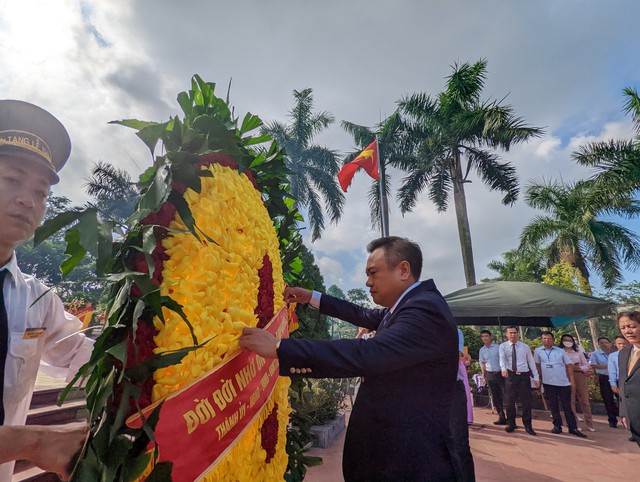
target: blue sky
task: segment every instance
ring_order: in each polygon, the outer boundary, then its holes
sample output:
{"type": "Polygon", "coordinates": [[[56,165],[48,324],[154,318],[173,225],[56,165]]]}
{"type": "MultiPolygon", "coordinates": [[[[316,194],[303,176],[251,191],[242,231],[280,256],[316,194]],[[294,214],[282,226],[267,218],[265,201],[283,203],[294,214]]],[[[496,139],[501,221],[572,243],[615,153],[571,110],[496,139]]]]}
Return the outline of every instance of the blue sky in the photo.
{"type": "MultiPolygon", "coordinates": [[[[27,100],[46,107],[66,124],[73,140],[72,156],[55,191],[81,202],[85,199],[82,187],[93,162],[108,161],[138,175],[150,162],[147,150],[129,129],[106,124],[113,119],[132,118],[161,121],[180,111],[174,97],[187,87],[194,72],[225,89],[232,77],[231,99],[241,113],[249,110],[267,120],[284,120],[291,106],[293,89],[313,88],[316,108],[334,113],[337,122],[319,137],[317,142],[343,152],[352,150],[352,139],[338,127],[341,119],[371,126],[393,111],[400,96],[417,91],[436,93],[442,89],[452,63],[488,59],[487,98],[506,99],[529,124],[546,127],[546,135],[502,156],[515,165],[523,185],[532,179],[561,177],[568,182],[590,174],[569,160],[571,151],[588,141],[632,136],[631,121],[622,114],[622,89],[626,86],[640,87],[638,16],[640,5],[636,0],[607,2],[561,1],[519,2],[459,0],[444,2],[363,0],[312,2],[303,0],[178,2],[165,0],[79,1],[0,0],[0,96],[27,100]]],[[[311,245],[328,284],[336,283],[346,290],[364,283],[365,243],[378,234],[370,229],[366,200],[368,178],[359,173],[348,193],[344,218],[338,225],[329,227],[321,240],[311,245]]],[[[453,210],[438,215],[431,204],[424,198],[413,212],[401,219],[392,200],[391,232],[418,240],[425,253],[424,277],[433,277],[445,294],[465,286],[453,210]]],[[[499,194],[489,192],[475,180],[467,190],[477,278],[493,276],[485,264],[516,245],[521,231],[533,214],[520,199],[513,207],[502,207],[499,194]]],[[[639,278],[637,273],[626,272],[626,282],[639,278]]],[[[626,224],[640,230],[638,221],[626,224]]],[[[400,176],[394,173],[395,189],[400,176]]]]}

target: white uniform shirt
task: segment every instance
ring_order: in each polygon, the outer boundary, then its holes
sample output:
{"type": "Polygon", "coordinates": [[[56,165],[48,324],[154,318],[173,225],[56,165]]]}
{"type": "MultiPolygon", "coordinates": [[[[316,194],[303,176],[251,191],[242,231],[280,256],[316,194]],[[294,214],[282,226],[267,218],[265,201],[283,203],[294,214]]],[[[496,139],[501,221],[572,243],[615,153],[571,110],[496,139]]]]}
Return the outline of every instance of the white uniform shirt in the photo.
{"type": "MultiPolygon", "coordinates": [[[[36,278],[22,273],[18,267],[14,252],[10,262],[0,268],[9,270],[2,285],[8,320],[9,340],[5,368],[3,401],[5,412],[5,425],[24,425],[29,408],[41,359],[52,366],[67,369],[67,381],[71,380],[80,367],[89,359],[93,346],[93,341],[78,332],[82,327],[82,323],[75,317],[65,312],[61,299],[36,278]]],[[[11,481],[14,463],[0,464],[0,481],[11,481]]]]}
{"type": "Polygon", "coordinates": [[[540,365],[542,374],[542,383],[555,386],[571,386],[567,373],[566,365],[571,365],[571,360],[564,350],[554,345],[551,349],[546,349],[543,345],[534,350],[534,359],[535,363],[540,365]]]}
{"type": "MultiPolygon", "coordinates": [[[[538,381],[538,374],[531,351],[528,345],[520,341],[516,341],[516,350],[517,372],[521,373],[530,372],[534,381],[538,381]]],[[[500,344],[499,357],[501,370],[512,370],[512,343],[508,341],[500,344]]]]}

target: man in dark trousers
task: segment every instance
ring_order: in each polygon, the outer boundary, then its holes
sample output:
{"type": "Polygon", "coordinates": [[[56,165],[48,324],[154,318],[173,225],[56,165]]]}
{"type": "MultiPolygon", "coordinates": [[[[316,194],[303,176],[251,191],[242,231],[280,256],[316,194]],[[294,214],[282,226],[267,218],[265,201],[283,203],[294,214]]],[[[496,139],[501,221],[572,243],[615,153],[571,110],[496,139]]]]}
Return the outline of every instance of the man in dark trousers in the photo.
{"type": "Polygon", "coordinates": [[[422,255],[418,245],[404,238],[388,237],[372,241],[367,247],[369,254],[366,271],[368,285],[373,300],[384,309],[366,309],[346,301],[300,288],[286,288],[285,299],[318,307],[320,312],[375,331],[376,335],[371,339],[319,340],[285,339],[280,341],[263,329],[245,328],[239,341],[241,346],[267,358],[279,358],[281,376],[300,374],[317,378],[334,377],[364,377],[353,408],[346,437],[343,456],[343,473],[346,482],[397,481],[443,481],[462,480],[460,462],[455,450],[449,426],[451,404],[453,400],[458,362],[458,336],[451,312],[432,280],[419,282],[422,265],[422,255]]]}
{"type": "Polygon", "coordinates": [[[539,385],[539,378],[537,369],[529,346],[519,340],[518,329],[514,326],[509,326],[506,331],[508,341],[500,345],[499,357],[502,374],[506,380],[505,385],[507,425],[505,431],[511,433],[517,428],[516,421],[516,404],[519,400],[522,404],[522,419],[525,431],[531,435],[537,435],[532,426],[531,399],[531,384],[532,380],[537,389],[539,385]]]}
{"type": "Polygon", "coordinates": [[[619,369],[620,411],[623,424],[629,429],[636,442],[640,447],[640,311],[618,313],[617,317],[620,330],[622,334],[629,342],[631,346],[621,349],[618,359],[619,369]]]}

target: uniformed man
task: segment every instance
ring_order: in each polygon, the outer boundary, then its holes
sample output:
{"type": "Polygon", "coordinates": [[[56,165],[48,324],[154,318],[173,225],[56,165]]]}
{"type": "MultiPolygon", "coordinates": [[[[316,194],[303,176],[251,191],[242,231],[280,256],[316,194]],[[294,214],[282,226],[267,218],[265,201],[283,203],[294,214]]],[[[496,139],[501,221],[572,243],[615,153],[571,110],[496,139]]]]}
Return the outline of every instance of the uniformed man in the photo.
{"type": "Polygon", "coordinates": [[[0,481],[11,481],[14,464],[11,460],[17,457],[27,459],[47,470],[55,471],[65,478],[69,476],[68,469],[84,437],[86,426],[70,431],[57,427],[39,427],[32,429],[24,427],[34,388],[36,378],[41,359],[55,367],[68,370],[68,379],[72,378],[78,368],[88,360],[94,343],[79,332],[83,324],[76,318],[66,313],[59,297],[34,277],[22,273],[17,264],[15,249],[33,236],[45,213],[50,186],[59,181],[58,173],[69,157],[71,145],[66,129],[57,119],[40,107],[18,100],[0,100],[0,377],[0,421],[4,442],[0,449],[0,481]]]}

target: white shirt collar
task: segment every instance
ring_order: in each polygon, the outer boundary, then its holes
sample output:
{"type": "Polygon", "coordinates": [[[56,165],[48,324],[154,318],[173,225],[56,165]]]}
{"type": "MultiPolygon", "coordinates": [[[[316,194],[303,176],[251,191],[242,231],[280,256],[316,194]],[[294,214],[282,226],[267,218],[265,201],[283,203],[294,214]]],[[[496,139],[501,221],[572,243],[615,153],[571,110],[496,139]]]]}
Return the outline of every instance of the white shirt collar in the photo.
{"type": "Polygon", "coordinates": [[[400,302],[410,291],[416,287],[421,284],[421,281],[417,281],[409,287],[403,292],[394,305],[390,308],[389,313],[393,313],[397,306],[400,302]]]}
{"type": "Polygon", "coordinates": [[[19,268],[18,267],[16,255],[14,251],[8,263],[0,267],[0,270],[6,269],[11,276],[10,278],[13,284],[15,285],[18,276],[18,272],[19,268]]]}

